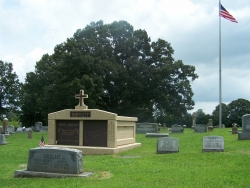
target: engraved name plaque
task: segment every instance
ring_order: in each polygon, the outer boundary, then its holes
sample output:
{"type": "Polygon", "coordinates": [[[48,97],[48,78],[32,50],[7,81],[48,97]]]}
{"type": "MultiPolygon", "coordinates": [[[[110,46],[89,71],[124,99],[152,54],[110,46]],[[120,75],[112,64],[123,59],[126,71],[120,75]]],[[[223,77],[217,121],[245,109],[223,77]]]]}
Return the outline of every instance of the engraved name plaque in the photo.
{"type": "Polygon", "coordinates": [[[70,117],[91,117],[91,112],[90,111],[84,112],[79,112],[81,111],[77,112],[72,112],[74,111],[70,112],[70,117]]]}

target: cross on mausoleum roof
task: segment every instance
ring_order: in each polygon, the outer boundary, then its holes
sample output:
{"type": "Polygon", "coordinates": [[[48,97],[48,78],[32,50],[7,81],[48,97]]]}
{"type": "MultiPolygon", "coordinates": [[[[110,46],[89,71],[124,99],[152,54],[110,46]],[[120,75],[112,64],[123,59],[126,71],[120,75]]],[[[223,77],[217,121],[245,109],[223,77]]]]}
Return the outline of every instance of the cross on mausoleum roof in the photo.
{"type": "Polygon", "coordinates": [[[88,98],[88,95],[86,94],[84,94],[84,90],[80,90],[80,94],[76,94],[75,97],[75,98],[79,99],[79,106],[85,106],[84,102],[84,98],[88,98]]]}

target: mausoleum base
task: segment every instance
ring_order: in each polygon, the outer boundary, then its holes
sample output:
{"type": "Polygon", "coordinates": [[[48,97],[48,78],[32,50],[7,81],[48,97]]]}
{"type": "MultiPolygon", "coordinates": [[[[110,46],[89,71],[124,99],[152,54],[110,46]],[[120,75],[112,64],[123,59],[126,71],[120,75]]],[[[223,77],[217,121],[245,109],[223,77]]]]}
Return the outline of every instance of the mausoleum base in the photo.
{"type": "Polygon", "coordinates": [[[131,144],[130,144],[118,146],[116,148],[100,147],[95,147],[83,146],[79,146],[61,145],[45,145],[45,147],[60,147],[65,148],[76,149],[81,150],[83,155],[110,155],[117,154],[121,152],[128,151],[126,150],[131,150],[138,147],[141,147],[141,143],[133,143],[131,144]]]}
{"type": "Polygon", "coordinates": [[[238,140],[250,140],[250,134],[248,133],[238,133],[238,140]]]}

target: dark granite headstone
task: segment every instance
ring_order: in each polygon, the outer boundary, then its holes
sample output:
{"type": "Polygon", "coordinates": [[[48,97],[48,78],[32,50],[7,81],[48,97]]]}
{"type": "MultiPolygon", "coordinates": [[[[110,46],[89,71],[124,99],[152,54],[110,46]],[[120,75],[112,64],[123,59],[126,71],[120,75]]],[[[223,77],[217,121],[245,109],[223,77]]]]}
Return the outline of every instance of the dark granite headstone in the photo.
{"type": "Polygon", "coordinates": [[[184,130],[182,126],[180,125],[174,124],[176,125],[172,125],[171,130],[172,133],[183,133],[184,130]]]}
{"type": "Polygon", "coordinates": [[[243,115],[242,118],[242,132],[240,133],[238,133],[238,139],[241,140],[250,140],[250,114],[245,114],[247,115],[243,115]]]}
{"type": "Polygon", "coordinates": [[[158,133],[158,124],[156,123],[151,123],[145,122],[143,123],[136,123],[136,133],[138,134],[153,133],[158,133]]]}
{"type": "Polygon", "coordinates": [[[224,150],[224,138],[221,136],[204,136],[203,139],[203,150],[201,151],[206,152],[223,152],[224,150]]]}
{"type": "Polygon", "coordinates": [[[207,129],[207,125],[203,124],[196,124],[194,128],[194,132],[198,133],[207,132],[208,130],[207,129]]]}
{"type": "Polygon", "coordinates": [[[56,122],[56,140],[58,145],[79,145],[79,121],[77,120],[60,120],[56,122]]]}
{"type": "Polygon", "coordinates": [[[161,138],[158,138],[157,145],[157,152],[158,154],[169,153],[179,152],[179,146],[178,142],[179,142],[178,138],[170,137],[165,137],[161,138]]]}

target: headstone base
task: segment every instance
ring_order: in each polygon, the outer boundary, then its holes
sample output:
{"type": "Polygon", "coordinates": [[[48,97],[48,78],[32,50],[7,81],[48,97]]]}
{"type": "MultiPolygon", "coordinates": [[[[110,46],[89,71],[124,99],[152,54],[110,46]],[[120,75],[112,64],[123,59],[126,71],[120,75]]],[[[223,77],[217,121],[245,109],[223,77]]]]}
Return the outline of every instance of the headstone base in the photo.
{"type": "Polygon", "coordinates": [[[202,152],[224,152],[224,149],[203,149],[202,152]]]}
{"type": "Polygon", "coordinates": [[[250,140],[250,134],[248,133],[238,133],[238,140],[250,140]]]}
{"type": "Polygon", "coordinates": [[[49,178],[57,178],[80,177],[87,177],[92,175],[94,173],[90,172],[85,172],[78,174],[70,174],[54,173],[42,172],[38,172],[23,170],[17,170],[16,172],[15,170],[14,177],[17,178],[25,178],[29,177],[32,178],[36,177],[49,178]]]}
{"type": "Polygon", "coordinates": [[[145,137],[168,137],[169,135],[170,134],[158,133],[146,133],[145,137]]]}
{"type": "Polygon", "coordinates": [[[5,135],[5,139],[6,138],[10,137],[10,134],[8,133],[3,134],[5,135]]]}

